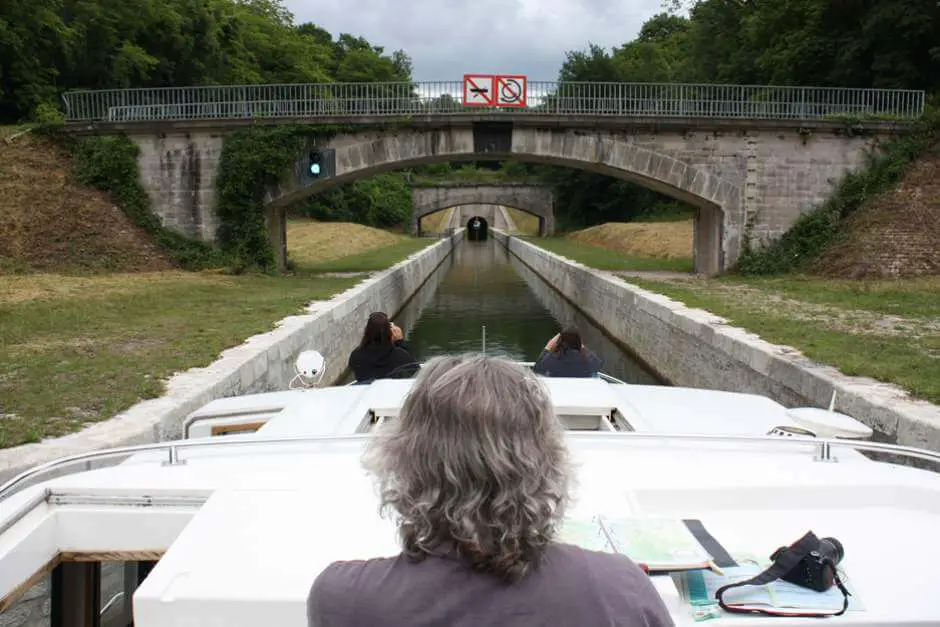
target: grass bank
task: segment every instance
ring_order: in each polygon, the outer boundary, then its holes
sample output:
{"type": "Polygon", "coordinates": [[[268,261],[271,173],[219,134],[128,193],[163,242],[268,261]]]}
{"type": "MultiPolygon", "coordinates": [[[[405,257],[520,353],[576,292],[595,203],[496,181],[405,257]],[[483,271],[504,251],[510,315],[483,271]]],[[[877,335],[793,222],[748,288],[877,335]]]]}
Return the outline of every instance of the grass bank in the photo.
{"type": "Polygon", "coordinates": [[[567,236],[558,236],[546,238],[522,237],[527,241],[552,252],[596,269],[610,271],[665,271],[691,273],[693,268],[691,259],[665,259],[629,254],[576,241],[567,236]]]}
{"type": "Polygon", "coordinates": [[[539,235],[539,217],[520,210],[506,207],[506,211],[510,218],[514,223],[518,234],[531,235],[535,236],[539,235]]]}
{"type": "Polygon", "coordinates": [[[711,279],[691,277],[653,280],[631,277],[624,279],[646,289],[669,296],[690,306],[701,308],[728,319],[731,323],[759,335],[769,342],[792,346],[812,360],[834,366],[847,375],[868,377],[898,385],[918,398],[940,404],[940,297],[940,277],[900,280],[851,281],[802,277],[763,278],[725,277],[711,279]]]}
{"type": "Polygon", "coordinates": [[[274,321],[301,311],[304,304],[312,300],[325,299],[353,285],[358,279],[298,277],[232,276],[208,273],[165,272],[95,276],[30,275],[0,277],[0,356],[0,447],[9,447],[79,430],[86,424],[107,419],[140,400],[161,395],[164,380],[176,372],[210,364],[224,350],[253,335],[272,329],[274,321]]]}
{"type": "Polygon", "coordinates": [[[291,255],[299,269],[291,276],[242,275],[236,276],[213,272],[170,271],[104,274],[25,274],[0,276],[0,449],[73,432],[88,424],[109,418],[139,401],[162,394],[165,380],[177,372],[210,364],[225,349],[239,344],[249,337],[272,329],[276,321],[301,311],[307,302],[326,299],[358,283],[362,277],[318,276],[326,272],[366,272],[385,269],[434,242],[353,224],[292,221],[287,232],[291,255]]]}
{"type": "Polygon", "coordinates": [[[455,210],[454,208],[450,208],[427,215],[421,218],[421,228],[424,233],[442,233],[446,227],[450,222],[455,210]]]}
{"type": "Polygon", "coordinates": [[[410,255],[433,244],[433,240],[408,236],[352,223],[319,222],[308,220],[289,220],[287,227],[287,237],[288,255],[299,273],[358,272],[367,272],[383,270],[405,259],[410,255]]]}

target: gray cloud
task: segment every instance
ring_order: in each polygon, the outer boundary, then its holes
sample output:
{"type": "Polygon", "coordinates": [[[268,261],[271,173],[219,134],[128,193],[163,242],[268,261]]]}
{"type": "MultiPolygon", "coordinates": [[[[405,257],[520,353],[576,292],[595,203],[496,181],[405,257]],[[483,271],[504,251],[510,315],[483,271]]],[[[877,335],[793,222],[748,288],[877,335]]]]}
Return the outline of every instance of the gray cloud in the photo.
{"type": "Polygon", "coordinates": [[[613,0],[475,0],[469,3],[445,0],[286,0],[285,4],[294,14],[297,22],[314,22],[335,35],[344,32],[363,37],[387,50],[404,49],[413,59],[415,80],[459,80],[464,73],[500,73],[525,74],[532,80],[555,80],[567,50],[585,49],[590,41],[607,48],[619,45],[635,37],[642,23],[661,10],[661,0],[638,0],[630,3],[613,0]]]}

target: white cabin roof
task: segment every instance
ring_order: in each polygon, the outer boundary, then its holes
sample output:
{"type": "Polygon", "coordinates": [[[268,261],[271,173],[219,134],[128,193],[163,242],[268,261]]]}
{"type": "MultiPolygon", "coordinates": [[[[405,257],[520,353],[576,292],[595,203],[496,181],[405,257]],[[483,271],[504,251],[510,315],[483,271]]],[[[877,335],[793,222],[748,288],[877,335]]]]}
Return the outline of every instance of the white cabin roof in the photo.
{"type": "MultiPolygon", "coordinates": [[[[256,435],[234,435],[175,443],[181,463],[167,464],[167,448],[133,454],[115,466],[60,476],[0,500],[0,568],[0,599],[61,552],[146,550],[166,552],[133,597],[136,627],[277,625],[304,627],[307,594],[318,573],[333,560],[395,555],[398,550],[393,522],[378,517],[376,490],[360,465],[361,451],[378,416],[394,419],[413,380],[382,380],[372,384],[266,394],[216,401],[197,411],[195,418],[266,414],[269,419],[256,435]],[[10,525],[19,510],[28,512],[10,525]]],[[[614,384],[595,379],[545,379],[557,412],[584,429],[583,417],[618,415],[628,427],[620,432],[567,432],[577,475],[572,515],[641,515],[697,518],[730,551],[766,556],[810,531],[840,539],[847,553],[842,565],[863,609],[836,619],[840,625],[940,624],[940,602],[932,565],[940,559],[940,544],[932,540],[940,521],[940,473],[875,462],[852,448],[852,443],[831,443],[836,461],[819,461],[817,439],[764,438],[754,442],[725,434],[760,436],[778,426],[801,426],[783,406],[763,397],[705,390],[614,384]]],[[[688,607],[681,605],[674,584],[655,579],[678,625],[693,625],[688,607]]],[[[817,620],[736,616],[709,622],[716,625],[802,624],[817,620]]]]}
{"type": "MultiPolygon", "coordinates": [[[[38,526],[21,521],[22,534],[7,533],[0,540],[0,584],[5,584],[14,551],[24,567],[27,560],[43,563],[58,551],[93,549],[166,548],[166,553],[134,596],[135,620],[138,627],[197,625],[249,626],[264,621],[287,627],[305,625],[305,598],[316,575],[333,560],[393,555],[397,551],[393,523],[379,518],[374,488],[360,467],[359,457],[366,435],[307,444],[271,445],[224,446],[183,452],[184,465],[164,466],[142,461],[56,479],[45,486],[59,494],[89,497],[147,495],[152,499],[206,499],[194,507],[168,505],[143,514],[101,505],[48,504],[35,514],[47,522],[38,526]]],[[[813,461],[812,444],[793,441],[711,444],[630,434],[571,433],[567,435],[579,477],[573,514],[658,515],[700,519],[726,549],[764,555],[812,530],[821,536],[836,536],[845,547],[844,569],[865,610],[839,620],[839,624],[886,624],[916,617],[940,623],[940,597],[934,595],[933,562],[940,558],[940,544],[930,541],[940,522],[940,476],[918,469],[871,463],[850,455],[835,463],[813,461]],[[917,555],[916,563],[902,561],[905,555],[917,555]]],[[[767,618],[735,618],[735,624],[763,624],[767,618]]]]}

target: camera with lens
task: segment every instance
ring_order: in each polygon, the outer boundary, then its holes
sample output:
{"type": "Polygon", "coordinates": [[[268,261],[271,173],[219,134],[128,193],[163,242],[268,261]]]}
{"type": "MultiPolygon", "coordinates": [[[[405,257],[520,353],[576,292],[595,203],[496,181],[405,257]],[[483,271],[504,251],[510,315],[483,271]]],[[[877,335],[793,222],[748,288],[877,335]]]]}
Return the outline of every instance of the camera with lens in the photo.
{"type": "MultiPolygon", "coordinates": [[[[835,569],[844,557],[844,550],[842,544],[834,538],[828,537],[817,540],[819,545],[812,550],[794,567],[780,578],[794,584],[821,592],[825,592],[835,584],[835,569]]],[[[780,547],[771,555],[771,559],[775,561],[786,551],[790,550],[790,547],[780,547]]]]}

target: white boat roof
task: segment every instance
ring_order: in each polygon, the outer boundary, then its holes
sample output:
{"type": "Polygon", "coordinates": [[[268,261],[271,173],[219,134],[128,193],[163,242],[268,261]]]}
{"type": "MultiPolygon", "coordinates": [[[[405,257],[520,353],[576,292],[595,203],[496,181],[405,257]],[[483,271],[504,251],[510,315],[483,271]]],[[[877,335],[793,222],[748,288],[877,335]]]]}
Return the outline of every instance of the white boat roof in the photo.
{"type": "MultiPolygon", "coordinates": [[[[611,384],[599,379],[543,378],[556,412],[563,415],[601,416],[616,408],[636,431],[652,431],[663,433],[765,434],[775,426],[806,426],[808,420],[797,420],[790,410],[764,396],[712,390],[650,385],[611,384]]],[[[370,410],[387,417],[397,416],[405,396],[413,384],[413,379],[389,379],[376,381],[368,385],[354,385],[263,394],[214,400],[193,414],[192,418],[211,417],[242,412],[274,413],[277,407],[283,408],[277,417],[258,431],[267,435],[324,435],[353,433],[365,426],[361,424],[370,410]]],[[[854,419],[838,415],[829,426],[836,429],[841,437],[869,437],[872,431],[854,419]]]]}
{"type": "MultiPolygon", "coordinates": [[[[263,395],[212,402],[196,416],[260,408],[274,415],[257,433],[166,444],[129,457],[120,465],[57,477],[0,501],[0,565],[0,599],[60,552],[149,550],[166,553],[133,596],[136,627],[211,625],[234,627],[262,624],[305,627],[307,594],[318,573],[333,560],[395,555],[398,550],[393,522],[379,518],[374,487],[360,466],[361,448],[369,438],[370,415],[394,417],[411,380],[389,380],[367,385],[294,392],[282,397],[263,395]],[[170,446],[185,463],[164,465],[170,446]],[[20,509],[29,512],[9,525],[20,509]]],[[[838,538],[846,548],[842,568],[861,608],[835,620],[841,625],[940,625],[940,605],[933,565],[940,559],[940,544],[932,540],[940,524],[940,475],[925,470],[876,462],[852,449],[857,443],[828,441],[838,462],[818,458],[821,445],[815,438],[757,438],[775,426],[799,426],[782,406],[762,397],[678,388],[611,385],[599,380],[546,380],[557,412],[573,418],[617,410],[636,432],[568,432],[567,437],[578,474],[572,515],[642,515],[697,518],[728,550],[765,556],[809,531],[838,538]]],[[[654,578],[678,625],[692,625],[691,613],[668,578],[654,578]]],[[[767,617],[737,616],[715,620],[709,624],[767,625],[767,617]]],[[[803,624],[817,619],[776,618],[774,624],[803,624]]]]}

